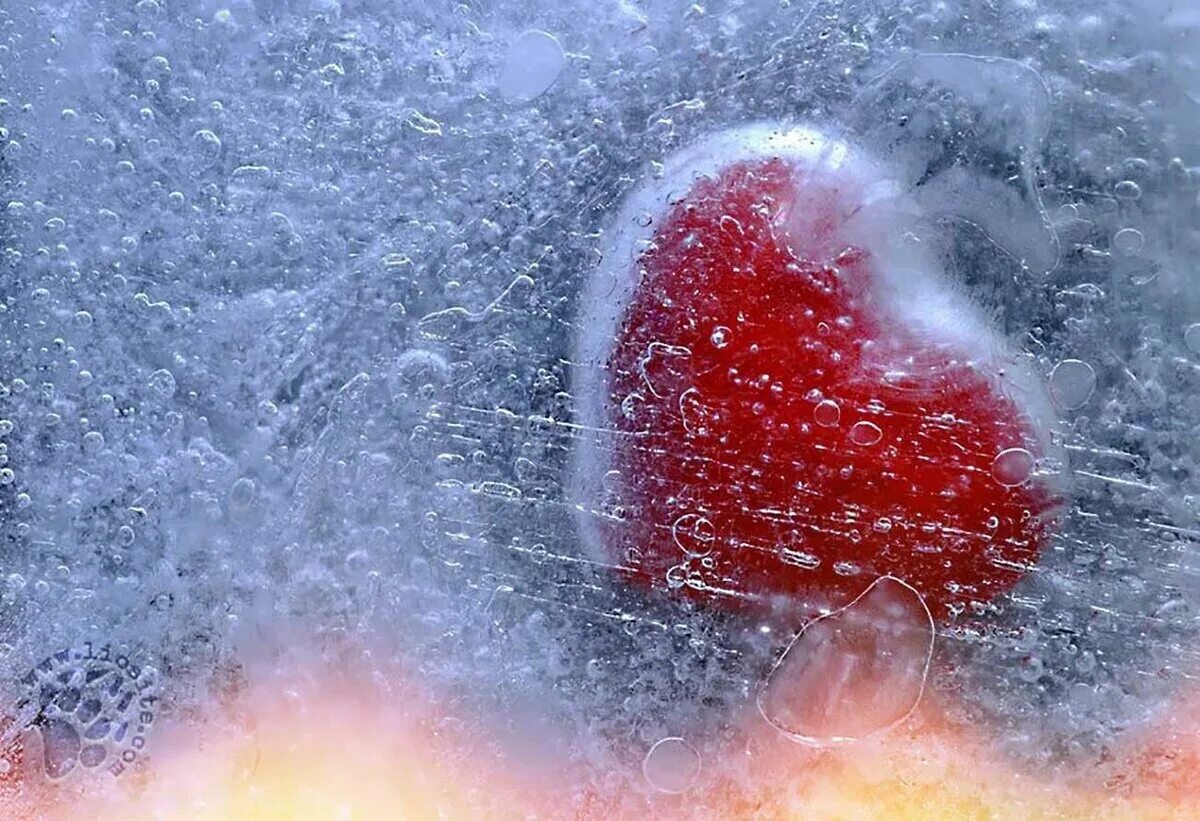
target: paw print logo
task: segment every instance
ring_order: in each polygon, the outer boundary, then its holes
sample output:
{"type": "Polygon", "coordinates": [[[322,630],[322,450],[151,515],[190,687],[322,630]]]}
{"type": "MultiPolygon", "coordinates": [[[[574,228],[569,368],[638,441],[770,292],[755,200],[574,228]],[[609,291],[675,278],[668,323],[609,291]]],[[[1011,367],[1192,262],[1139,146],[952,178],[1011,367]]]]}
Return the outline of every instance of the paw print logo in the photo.
{"type": "Polygon", "coordinates": [[[43,773],[52,781],[58,781],[78,770],[106,769],[117,776],[138,758],[145,745],[145,735],[154,718],[153,670],[137,668],[126,655],[114,654],[108,645],[97,651],[89,642],[80,648],[63,651],[45,659],[21,680],[27,690],[5,727],[0,726],[0,779],[19,768],[29,748],[29,733],[35,733],[41,740],[43,773]]]}

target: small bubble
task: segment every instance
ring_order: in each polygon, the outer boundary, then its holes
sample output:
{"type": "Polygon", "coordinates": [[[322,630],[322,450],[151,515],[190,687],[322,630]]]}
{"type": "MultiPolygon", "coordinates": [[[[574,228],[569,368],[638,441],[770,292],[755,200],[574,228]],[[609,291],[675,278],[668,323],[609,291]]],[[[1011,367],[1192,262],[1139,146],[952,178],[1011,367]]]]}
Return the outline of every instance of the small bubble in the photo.
{"type": "Polygon", "coordinates": [[[149,386],[152,391],[163,398],[170,398],[176,393],[177,387],[176,381],[173,375],[169,370],[163,369],[159,369],[152,373],[149,380],[149,386]]]}
{"type": "Polygon", "coordinates": [[[1125,180],[1118,183],[1114,186],[1114,195],[1120,199],[1132,201],[1141,197],[1141,188],[1137,183],[1131,180],[1125,180]]]}
{"type": "Polygon", "coordinates": [[[660,740],[653,745],[643,761],[642,770],[646,781],[655,789],[663,793],[678,794],[688,791],[695,783],[701,771],[702,763],[700,753],[684,739],[679,737],[668,737],[660,740]]]}
{"type": "Polygon", "coordinates": [[[1076,359],[1066,359],[1056,365],[1050,375],[1050,389],[1052,397],[1058,405],[1067,410],[1077,409],[1085,405],[1092,395],[1096,386],[1097,379],[1094,369],[1086,362],[1076,359]]]}
{"type": "Polygon", "coordinates": [[[672,536],[676,545],[689,556],[700,557],[708,555],[712,550],[715,539],[715,528],[710,520],[701,515],[689,513],[679,517],[672,525],[672,536]]]}
{"type": "Polygon", "coordinates": [[[864,447],[868,447],[877,444],[882,438],[882,431],[878,426],[873,423],[865,421],[859,421],[852,426],[849,433],[850,440],[855,444],[864,447]]]}
{"type": "Polygon", "coordinates": [[[194,134],[194,139],[200,145],[202,153],[210,158],[214,158],[219,155],[222,147],[222,142],[215,132],[208,129],[199,129],[194,134]]]}
{"type": "Polygon", "coordinates": [[[102,449],[105,443],[103,435],[97,431],[90,431],[83,435],[83,446],[85,451],[89,453],[95,453],[102,449]]]}
{"type": "Polygon", "coordinates": [[[118,530],[118,540],[121,545],[125,547],[131,546],[135,539],[136,534],[133,528],[127,525],[123,525],[118,530]]]}
{"type": "Polygon", "coordinates": [[[1031,656],[1021,660],[1018,669],[1018,675],[1023,681],[1031,683],[1035,682],[1042,676],[1044,669],[1044,665],[1041,659],[1035,656],[1031,656]]]}
{"type": "Polygon", "coordinates": [[[725,348],[729,343],[731,335],[731,330],[725,326],[716,326],[713,330],[710,337],[712,343],[717,349],[725,348]]]}
{"type": "Polygon", "coordinates": [[[235,481],[232,486],[230,493],[230,504],[232,508],[239,511],[248,509],[252,503],[256,492],[256,487],[253,481],[245,476],[235,481]]]}
{"type": "Polygon", "coordinates": [[[0,470],[0,485],[11,485],[15,479],[15,475],[12,469],[6,467],[1,469],[0,470]]]}
{"type": "Polygon", "coordinates": [[[840,418],[840,407],[836,402],[827,399],[818,403],[814,409],[814,419],[818,425],[825,427],[833,427],[838,425],[840,418]]]}
{"type": "MultiPolygon", "coordinates": [[[[1200,323],[1195,323],[1188,326],[1184,332],[1184,343],[1190,352],[1200,354],[1200,323]]],[[[1,429],[0,433],[4,433],[1,429]]]]}
{"type": "Polygon", "coordinates": [[[1001,451],[995,458],[991,467],[991,474],[995,481],[1006,487],[1016,487],[1022,485],[1029,480],[1032,475],[1035,462],[1033,455],[1027,450],[1017,447],[1001,451]]]}
{"type": "Polygon", "coordinates": [[[673,590],[677,590],[682,588],[686,582],[686,567],[682,565],[674,565],[666,571],[665,578],[666,583],[669,589],[673,590]]]}
{"type": "Polygon", "coordinates": [[[1114,250],[1123,255],[1133,255],[1139,252],[1142,248],[1144,244],[1144,235],[1137,229],[1128,227],[1117,231],[1112,240],[1112,246],[1114,250]]]}

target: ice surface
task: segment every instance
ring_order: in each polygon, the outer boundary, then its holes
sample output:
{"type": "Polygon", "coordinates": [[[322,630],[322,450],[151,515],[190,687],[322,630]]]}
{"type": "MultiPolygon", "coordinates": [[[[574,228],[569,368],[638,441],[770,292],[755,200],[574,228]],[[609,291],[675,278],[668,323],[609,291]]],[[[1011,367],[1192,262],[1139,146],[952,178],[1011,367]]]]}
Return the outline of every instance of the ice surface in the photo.
{"type": "MultiPolygon", "coordinates": [[[[1014,592],[938,628],[920,703],[954,728],[980,729],[1015,772],[1137,783],[1120,744],[1169,711],[1197,674],[1200,514],[1200,294],[1195,263],[1200,256],[1200,23],[1190,2],[932,2],[912,6],[870,0],[685,4],[637,0],[550,4],[244,0],[196,3],[25,0],[0,7],[0,744],[0,784],[80,784],[129,747],[111,724],[129,705],[91,714],[32,688],[27,676],[61,652],[86,676],[83,647],[109,647],[155,682],[154,720],[184,722],[249,689],[288,658],[367,666],[385,690],[394,663],[461,707],[475,736],[576,766],[591,789],[654,803],[716,775],[735,793],[754,783],[753,756],[732,754],[760,687],[823,625],[756,620],[625,585],[581,541],[577,515],[609,505],[603,474],[585,499],[571,491],[571,455],[581,437],[607,436],[581,423],[579,386],[597,375],[574,356],[589,278],[601,266],[627,195],[659,177],[674,153],[721,129],[757,122],[818,126],[867,147],[922,207],[922,232],[959,296],[972,301],[1052,392],[1058,459],[1036,464],[1014,453],[995,466],[1008,484],[1043,470],[1061,482],[1068,501],[1047,551],[1014,592]]],[[[704,522],[686,522],[674,536],[703,556],[704,522]]],[[[146,767],[166,740],[147,732],[146,767]]]]}

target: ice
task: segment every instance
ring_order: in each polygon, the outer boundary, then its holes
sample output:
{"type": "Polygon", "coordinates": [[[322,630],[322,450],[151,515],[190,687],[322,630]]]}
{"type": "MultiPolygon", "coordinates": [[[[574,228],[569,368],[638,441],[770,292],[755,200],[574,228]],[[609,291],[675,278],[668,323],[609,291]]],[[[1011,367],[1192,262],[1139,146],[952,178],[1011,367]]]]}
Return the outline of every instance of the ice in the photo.
{"type": "MultiPolygon", "coordinates": [[[[1197,674],[1200,513],[1200,304],[1198,16],[1188,2],[933,2],[909,9],[871,1],[393,3],[379,0],[28,3],[0,7],[0,657],[0,797],[84,794],[96,782],[135,792],[143,782],[109,769],[140,738],[135,770],[165,780],[183,728],[222,712],[247,737],[238,700],[276,686],[295,689],[300,710],[319,706],[291,670],[331,670],[384,695],[405,670],[482,751],[501,750],[570,786],[558,810],[582,813],[599,794],[629,813],[715,815],[729,796],[775,796],[764,785],[807,753],[789,739],[856,739],[834,745],[865,770],[866,749],[933,731],[979,734],[1007,777],[1158,789],[1130,751],[1189,703],[1197,674]],[[810,130],[867,155],[889,178],[870,193],[886,226],[902,222],[894,296],[932,324],[955,324],[967,304],[989,331],[959,322],[959,334],[1026,399],[1045,390],[1046,454],[1004,450],[990,468],[997,487],[1047,480],[1064,495],[1046,551],[1012,592],[938,622],[926,675],[913,634],[886,613],[856,620],[870,599],[808,619],[793,609],[755,615],[626,582],[643,555],[608,556],[587,544],[586,530],[630,515],[619,477],[576,464],[581,447],[609,454],[616,434],[590,407],[605,366],[590,348],[613,341],[609,271],[616,237],[654,230],[652,211],[685,193],[671,175],[677,159],[719,132],[766,125],[810,130]],[[98,713],[82,697],[116,666],[92,660],[102,646],[147,673],[157,698],[146,734],[116,737],[132,708],[109,690],[98,713]],[[808,700],[762,717],[760,691],[785,683],[808,700]],[[887,673],[905,682],[857,713],[850,695],[887,673]],[[912,285],[914,267],[940,270],[945,289],[912,285]],[[77,703],[62,701],[72,675],[92,675],[77,703]],[[842,689],[823,684],[838,663],[848,676],[842,689]]],[[[720,521],[700,510],[667,520],[683,564],[709,560],[720,521]]],[[[844,427],[855,447],[877,448],[883,431],[831,399],[814,403],[813,424],[844,427]]],[[[687,352],[660,345],[642,362],[647,391],[665,393],[687,352]]],[[[698,392],[679,392],[679,412],[699,434],[710,410],[698,392]]],[[[779,561],[811,569],[820,551],[781,544],[779,561]]],[[[888,518],[860,522],[864,534],[898,533],[910,523],[888,518]]],[[[739,329],[728,323],[705,332],[714,347],[734,346],[739,329]]]]}

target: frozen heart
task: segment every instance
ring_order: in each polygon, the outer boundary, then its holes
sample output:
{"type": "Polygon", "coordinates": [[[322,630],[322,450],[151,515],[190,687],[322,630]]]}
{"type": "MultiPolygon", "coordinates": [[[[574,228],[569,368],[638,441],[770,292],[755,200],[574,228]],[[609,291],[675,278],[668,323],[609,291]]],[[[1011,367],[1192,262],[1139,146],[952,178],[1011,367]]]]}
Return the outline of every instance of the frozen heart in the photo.
{"type": "Polygon", "coordinates": [[[582,532],[591,552],[630,580],[738,609],[757,603],[798,603],[806,613],[841,606],[885,574],[903,580],[918,591],[938,620],[996,597],[1037,563],[1055,496],[1038,464],[1048,453],[1049,406],[1043,388],[941,267],[912,201],[878,164],[815,131],[752,127],[718,135],[668,161],[664,175],[629,198],[605,260],[588,287],[577,348],[582,421],[607,435],[582,437],[575,461],[576,490],[583,501],[582,532]]]}

